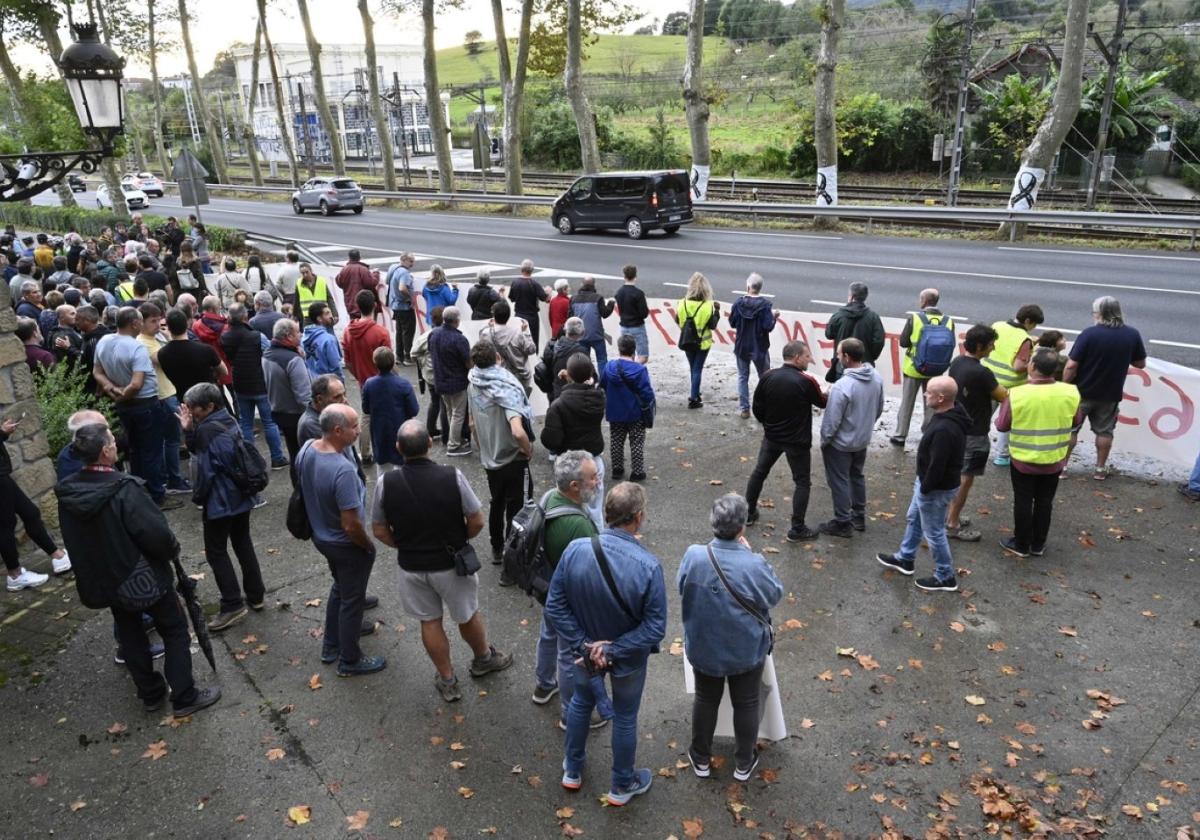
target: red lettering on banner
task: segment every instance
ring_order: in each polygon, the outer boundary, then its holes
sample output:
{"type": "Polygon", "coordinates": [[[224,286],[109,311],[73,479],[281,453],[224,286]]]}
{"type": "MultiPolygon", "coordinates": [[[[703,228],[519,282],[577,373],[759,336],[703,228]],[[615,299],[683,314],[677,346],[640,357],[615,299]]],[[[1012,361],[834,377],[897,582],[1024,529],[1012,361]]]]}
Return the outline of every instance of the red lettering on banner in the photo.
{"type": "Polygon", "coordinates": [[[900,385],[902,381],[902,370],[901,353],[903,349],[899,344],[900,333],[895,333],[885,332],[886,347],[885,350],[891,357],[891,362],[893,385],[900,385]]]}
{"type": "Polygon", "coordinates": [[[672,319],[672,327],[676,326],[677,322],[676,315],[672,307],[664,302],[661,308],[654,308],[649,310],[650,319],[669,347],[673,347],[677,345],[676,337],[673,332],[668,332],[663,326],[659,318],[660,314],[669,313],[672,319]]]}
{"type": "Polygon", "coordinates": [[[782,317],[776,322],[783,331],[787,342],[798,340],[803,341],[811,347],[811,342],[809,342],[802,322],[798,321],[793,321],[790,328],[787,321],[782,317]]]}
{"type": "MultiPolygon", "coordinates": [[[[1127,371],[1126,377],[1134,376],[1141,380],[1143,386],[1152,386],[1152,380],[1149,374],[1145,371],[1141,369],[1130,367],[1127,371]]],[[[1119,412],[1117,422],[1120,424],[1137,427],[1141,422],[1139,418],[1126,416],[1123,412],[1119,412]]],[[[1123,401],[1127,401],[1137,403],[1141,401],[1139,397],[1123,390],[1123,401]]]]}
{"type": "MultiPolygon", "coordinates": [[[[814,352],[814,357],[820,358],[819,364],[826,370],[833,367],[833,365],[836,360],[836,343],[831,339],[817,337],[817,346],[820,350],[829,352],[829,358],[823,358],[824,353],[819,353],[814,352]]],[[[824,335],[827,322],[812,320],[811,325],[814,330],[819,336],[824,335]]]]}
{"type": "Polygon", "coordinates": [[[1188,396],[1174,381],[1164,376],[1158,376],[1159,381],[1175,392],[1178,396],[1180,401],[1180,408],[1164,406],[1152,415],[1149,421],[1149,427],[1156,436],[1164,440],[1174,440],[1187,434],[1192,428],[1194,417],[1194,403],[1188,396]],[[1164,417],[1174,418],[1177,425],[1173,431],[1167,433],[1161,429],[1161,422],[1164,417]]]}

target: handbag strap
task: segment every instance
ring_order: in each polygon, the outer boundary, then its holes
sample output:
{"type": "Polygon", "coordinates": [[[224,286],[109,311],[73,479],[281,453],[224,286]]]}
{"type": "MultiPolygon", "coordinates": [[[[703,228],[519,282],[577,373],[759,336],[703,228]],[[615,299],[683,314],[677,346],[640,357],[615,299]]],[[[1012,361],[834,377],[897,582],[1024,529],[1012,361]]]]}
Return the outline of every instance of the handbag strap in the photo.
{"type": "Polygon", "coordinates": [[[638,618],[630,608],[617,587],[609,565],[598,536],[594,534],[591,538],[592,547],[597,561],[607,585],[618,604],[626,615],[633,621],[638,622],[638,618]]]}
{"type": "Polygon", "coordinates": [[[774,627],[764,616],[733,588],[716,558],[712,546],[706,546],[708,557],[712,566],[726,589],[740,607],[762,624],[768,629],[773,645],[774,639],[774,627]]]}
{"type": "Polygon", "coordinates": [[[615,362],[618,375],[624,385],[633,395],[641,411],[645,412],[649,407],[642,402],[640,395],[637,391],[634,386],[629,380],[618,360],[615,362]]]}

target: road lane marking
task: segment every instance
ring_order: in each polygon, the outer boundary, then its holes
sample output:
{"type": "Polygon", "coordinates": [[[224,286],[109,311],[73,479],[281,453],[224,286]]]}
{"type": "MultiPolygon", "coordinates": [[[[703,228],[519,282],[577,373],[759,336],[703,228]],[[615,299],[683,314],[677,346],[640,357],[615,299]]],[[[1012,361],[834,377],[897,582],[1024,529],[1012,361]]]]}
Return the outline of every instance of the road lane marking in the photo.
{"type": "Polygon", "coordinates": [[[846,305],[844,302],[838,302],[825,300],[815,299],[811,299],[810,302],[815,304],[839,307],[846,305]]]}
{"type": "MultiPolygon", "coordinates": [[[[734,289],[735,290],[731,290],[731,294],[736,295],[746,295],[747,291],[734,289]]],[[[766,298],[775,298],[776,295],[768,293],[761,293],[760,291],[759,295],[766,298]]]]}
{"type": "Polygon", "coordinates": [[[1164,340],[1155,340],[1151,339],[1148,343],[1167,346],[1191,349],[1200,349],[1200,344],[1196,344],[1170,341],[1164,340]]]}
{"type": "Polygon", "coordinates": [[[1056,254],[1066,254],[1090,256],[1168,260],[1200,263],[1200,258],[1147,254],[1132,254],[1113,252],[1109,252],[1032,248],[1009,246],[997,246],[999,250],[1056,254]]]}
{"type": "Polygon", "coordinates": [[[1063,333],[1078,334],[1082,331],[1072,329],[1056,327],[1049,327],[1044,325],[1039,328],[1043,334],[1048,331],[1057,331],[1063,333]]]}

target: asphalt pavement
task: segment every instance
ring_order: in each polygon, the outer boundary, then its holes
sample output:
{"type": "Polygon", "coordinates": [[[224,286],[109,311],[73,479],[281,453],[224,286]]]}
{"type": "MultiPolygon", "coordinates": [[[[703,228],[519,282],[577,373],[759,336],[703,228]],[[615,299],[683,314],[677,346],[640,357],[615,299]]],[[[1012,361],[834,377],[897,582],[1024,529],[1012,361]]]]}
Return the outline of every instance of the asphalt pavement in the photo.
{"type": "MultiPolygon", "coordinates": [[[[845,301],[848,284],[860,280],[871,287],[869,304],[882,315],[902,317],[917,306],[918,292],[931,285],[941,289],[943,308],[963,321],[988,323],[1010,318],[1022,303],[1040,303],[1046,314],[1045,328],[1060,329],[1070,337],[1091,324],[1091,302],[1100,295],[1112,294],[1122,301],[1128,323],[1140,328],[1153,356],[1191,367],[1200,367],[1200,343],[1194,325],[1200,310],[1200,257],[1191,253],[1013,244],[960,239],[950,235],[921,238],[687,227],[671,238],[657,231],[636,242],[617,232],[583,232],[563,237],[545,220],[445,212],[405,211],[369,207],[363,215],[295,216],[284,202],[215,198],[200,210],[205,221],[296,240],[317,248],[332,262],[343,260],[346,248],[361,248],[367,258],[384,268],[406,249],[433,257],[514,267],[527,257],[544,266],[618,279],[624,263],[637,264],[641,284],[648,294],[679,298],[693,270],[706,274],[720,299],[728,300],[744,287],[744,277],[755,270],[766,278],[765,289],[782,309],[825,312],[845,301]]],[[[188,212],[173,194],[153,201],[149,213],[188,212]]],[[[599,289],[611,292],[619,280],[601,280],[599,289]]],[[[91,192],[77,196],[85,206],[95,205],[91,192]]],[[[57,204],[57,196],[43,194],[38,200],[57,204]]]]}
{"type": "MultiPolygon", "coordinates": [[[[559,786],[562,740],[553,706],[535,707],[529,700],[540,610],[525,595],[499,587],[484,544],[480,601],[493,643],[517,656],[512,669],[477,681],[465,676],[470,652],[451,631],[453,657],[465,687],[463,701],[447,705],[437,696],[416,623],[399,610],[394,558],[381,548],[369,587],[382,601],[364,650],[389,657],[388,669],[375,676],[341,680],[317,658],[329,572],[310,544],[294,541],[282,527],[288,481],[274,472],[267,506],[253,512],[254,537],[268,587],[267,607],[217,638],[217,675],[196,655],[195,674],[225,691],[220,704],[185,721],[142,711],[126,673],[112,663],[111,621],[79,604],[69,577],[40,591],[3,595],[0,696],[1,836],[17,838],[476,838],[858,838],[1026,836],[1049,825],[1061,836],[1129,838],[1195,837],[1200,828],[1200,689],[1197,508],[1164,483],[1120,476],[1094,483],[1082,451],[1061,488],[1047,556],[1018,560],[996,545],[1011,527],[1009,478],[993,467],[977,482],[967,509],[985,540],[953,546],[962,592],[927,594],[877,564],[873,553],[897,547],[911,490],[915,456],[886,444],[890,407],[868,455],[868,530],[848,540],[783,541],[792,490],[781,462],[764,487],[762,519],[747,535],[782,578],[788,595],[771,616],[779,632],[775,655],[789,737],[766,748],[758,774],[746,785],[732,781],[732,742],[718,738],[714,779],[695,779],[686,763],[691,718],[678,643],[683,634],[673,575],[688,544],[706,541],[708,505],[720,493],[744,489],[762,431],[735,414],[733,368],[719,355],[706,370],[704,410],[684,409],[684,364],[675,353],[650,362],[660,399],[659,422],[647,437],[649,516],[642,539],[663,563],[668,584],[669,624],[661,655],[652,657],[640,717],[637,764],[655,771],[653,788],[626,808],[603,807],[598,799],[608,787],[609,729],[592,735],[582,791],[570,794],[559,786]],[[35,647],[12,631],[36,622],[51,643],[35,647]]],[[[189,505],[168,515],[210,611],[217,593],[203,558],[198,511],[189,505]]],[[[816,458],[808,523],[828,518],[831,501],[816,458]]],[[[475,458],[450,459],[486,497],[486,482],[475,458]]],[[[550,467],[539,445],[533,467],[539,489],[549,486],[550,467]]],[[[917,559],[919,574],[932,567],[924,550],[917,559]]]]}

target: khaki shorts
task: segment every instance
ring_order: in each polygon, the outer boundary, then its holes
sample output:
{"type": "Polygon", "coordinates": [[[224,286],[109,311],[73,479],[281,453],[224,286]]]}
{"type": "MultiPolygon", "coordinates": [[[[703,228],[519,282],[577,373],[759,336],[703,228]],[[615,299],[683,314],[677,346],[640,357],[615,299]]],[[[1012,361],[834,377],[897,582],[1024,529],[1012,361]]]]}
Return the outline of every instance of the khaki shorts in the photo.
{"type": "Polygon", "coordinates": [[[465,624],[478,612],[478,575],[459,576],[454,569],[434,572],[409,572],[401,569],[399,585],[401,608],[410,616],[421,621],[441,620],[444,608],[456,624],[465,624]]]}
{"type": "Polygon", "coordinates": [[[987,463],[990,457],[991,442],[989,435],[967,435],[963,466],[960,474],[971,476],[980,476],[984,474],[987,463]]]}
{"type": "MultiPolygon", "coordinates": [[[[1079,407],[1082,413],[1082,417],[1087,420],[1094,435],[1101,437],[1112,437],[1117,423],[1119,402],[1101,401],[1082,399],[1079,407]]],[[[1077,433],[1083,427],[1083,419],[1073,431],[1077,433]]]]}

